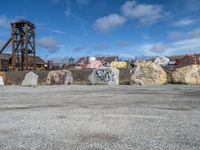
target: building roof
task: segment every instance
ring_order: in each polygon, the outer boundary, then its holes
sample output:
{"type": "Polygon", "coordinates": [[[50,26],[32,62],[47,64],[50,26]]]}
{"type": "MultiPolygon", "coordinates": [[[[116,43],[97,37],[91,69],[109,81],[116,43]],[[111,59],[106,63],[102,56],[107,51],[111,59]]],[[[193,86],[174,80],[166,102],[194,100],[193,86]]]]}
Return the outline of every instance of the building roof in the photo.
{"type": "Polygon", "coordinates": [[[96,57],[96,59],[101,61],[102,63],[107,62],[105,63],[110,63],[114,61],[117,61],[118,57],[119,56],[110,56],[106,57],[96,57]]]}
{"type": "MultiPolygon", "coordinates": [[[[11,59],[12,55],[10,54],[0,54],[0,59],[3,60],[8,60],[9,61],[11,59]]],[[[44,65],[45,63],[45,61],[41,58],[38,56],[36,56],[36,64],[40,65],[44,65]]],[[[29,64],[33,64],[34,60],[34,57],[32,56],[28,56],[28,60],[29,64]]]]}
{"type": "MultiPolygon", "coordinates": [[[[100,56],[95,58],[97,59],[95,60],[99,60],[103,63],[110,63],[114,61],[117,61],[118,60],[118,56],[100,56]]],[[[89,58],[90,57],[82,57],[75,63],[80,64],[88,64],[89,58]]]]}
{"type": "Polygon", "coordinates": [[[88,62],[88,57],[82,57],[75,63],[78,64],[87,64],[88,62]]]}
{"type": "Polygon", "coordinates": [[[11,58],[11,54],[0,54],[0,59],[3,60],[10,60],[11,58]]]}

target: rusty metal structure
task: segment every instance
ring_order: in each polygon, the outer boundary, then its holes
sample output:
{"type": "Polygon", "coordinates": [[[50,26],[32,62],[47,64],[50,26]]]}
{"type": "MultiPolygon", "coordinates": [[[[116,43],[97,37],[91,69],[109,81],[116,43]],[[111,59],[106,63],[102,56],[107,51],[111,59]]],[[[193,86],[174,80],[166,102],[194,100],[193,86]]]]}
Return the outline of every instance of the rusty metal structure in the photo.
{"type": "Polygon", "coordinates": [[[2,53],[7,46],[11,43],[12,47],[12,67],[13,71],[18,70],[28,70],[30,65],[33,65],[35,71],[36,67],[36,60],[35,55],[36,57],[35,42],[35,28],[34,24],[28,21],[20,19],[19,21],[11,23],[12,31],[11,37],[6,43],[0,51],[0,55],[2,53]],[[33,64],[29,64],[28,56],[33,56],[34,59],[33,64]]]}

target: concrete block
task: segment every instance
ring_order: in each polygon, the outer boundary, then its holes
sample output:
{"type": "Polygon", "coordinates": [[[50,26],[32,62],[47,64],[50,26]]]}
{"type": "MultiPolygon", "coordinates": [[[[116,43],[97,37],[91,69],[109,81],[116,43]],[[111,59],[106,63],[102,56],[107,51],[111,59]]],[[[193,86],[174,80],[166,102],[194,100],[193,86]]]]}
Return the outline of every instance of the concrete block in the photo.
{"type": "Polygon", "coordinates": [[[37,86],[38,82],[38,74],[37,76],[34,72],[30,72],[26,74],[24,79],[22,83],[22,86],[37,86]]]}

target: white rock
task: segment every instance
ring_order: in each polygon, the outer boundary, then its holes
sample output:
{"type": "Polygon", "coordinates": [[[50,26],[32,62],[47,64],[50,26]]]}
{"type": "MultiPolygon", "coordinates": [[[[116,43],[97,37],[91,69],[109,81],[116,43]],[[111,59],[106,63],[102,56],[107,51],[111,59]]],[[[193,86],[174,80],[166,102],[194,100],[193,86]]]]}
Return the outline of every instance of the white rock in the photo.
{"type": "Polygon", "coordinates": [[[26,74],[24,79],[22,83],[22,86],[37,86],[38,82],[38,74],[37,76],[34,72],[30,72],[26,74]]]}
{"type": "Polygon", "coordinates": [[[115,68],[105,67],[102,68],[94,69],[92,73],[88,78],[90,82],[94,85],[95,84],[100,84],[115,85],[119,85],[119,70],[115,68]]]}
{"type": "Polygon", "coordinates": [[[156,64],[161,66],[165,66],[168,65],[169,61],[170,61],[169,58],[162,56],[157,58],[156,58],[154,62],[156,64]]]}
{"type": "Polygon", "coordinates": [[[3,78],[4,77],[0,76],[0,86],[3,86],[4,84],[3,78]]]}

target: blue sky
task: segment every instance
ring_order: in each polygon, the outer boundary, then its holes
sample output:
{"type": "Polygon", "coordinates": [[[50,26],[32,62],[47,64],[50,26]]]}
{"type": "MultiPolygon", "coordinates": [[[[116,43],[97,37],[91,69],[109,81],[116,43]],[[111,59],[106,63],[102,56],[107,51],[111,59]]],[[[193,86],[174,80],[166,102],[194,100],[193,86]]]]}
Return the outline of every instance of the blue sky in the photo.
{"type": "MultiPolygon", "coordinates": [[[[36,25],[36,32],[37,42],[36,46],[38,55],[46,59],[51,59],[59,61],[63,61],[68,57],[72,56],[76,57],[85,56],[108,55],[117,55],[121,57],[125,57],[132,58],[143,55],[147,56],[168,55],[184,54],[191,53],[200,53],[200,21],[198,16],[200,15],[200,0],[140,0],[83,0],[15,0],[1,0],[0,11],[0,47],[10,37],[10,22],[23,18],[32,22],[36,25]]],[[[9,52],[10,48],[5,51],[9,52]]]]}

